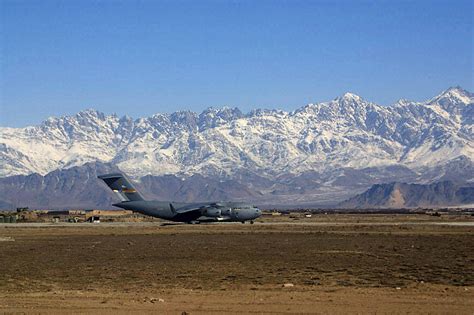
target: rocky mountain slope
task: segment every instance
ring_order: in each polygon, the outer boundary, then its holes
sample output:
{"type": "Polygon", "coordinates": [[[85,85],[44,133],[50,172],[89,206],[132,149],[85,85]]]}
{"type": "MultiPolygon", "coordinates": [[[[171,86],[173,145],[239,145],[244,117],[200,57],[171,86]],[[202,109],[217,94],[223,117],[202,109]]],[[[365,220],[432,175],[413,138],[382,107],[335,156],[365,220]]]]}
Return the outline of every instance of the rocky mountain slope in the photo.
{"type": "Polygon", "coordinates": [[[396,208],[445,206],[474,204],[474,186],[461,186],[449,181],[443,181],[427,185],[400,183],[378,184],[374,185],[369,189],[363,193],[355,196],[339,204],[339,207],[346,208],[396,208]]]}
{"type": "MultiPolygon", "coordinates": [[[[72,116],[48,119],[40,125],[23,128],[0,128],[0,177],[8,181],[13,178],[29,180],[31,176],[47,177],[51,174],[72,174],[66,171],[76,167],[90,173],[86,163],[96,163],[116,166],[147,187],[164,186],[174,187],[174,192],[161,189],[159,195],[182,200],[206,199],[210,197],[249,199],[263,204],[326,204],[345,199],[363,191],[373,184],[394,181],[429,183],[442,180],[454,180],[462,183],[474,181],[474,96],[470,93],[456,86],[425,102],[413,102],[402,100],[391,106],[385,107],[367,101],[349,92],[329,102],[307,105],[292,112],[276,110],[257,110],[244,114],[235,108],[209,109],[199,114],[186,111],[135,119],[113,115],[108,116],[93,110],[87,110],[72,116]],[[210,185],[215,188],[200,189],[203,185],[210,185]]],[[[5,202],[12,202],[7,195],[0,197],[5,202]]]]}
{"type": "MultiPolygon", "coordinates": [[[[198,174],[187,177],[179,177],[175,175],[166,175],[158,176],[148,175],[133,181],[137,188],[148,199],[195,202],[202,201],[224,201],[228,200],[254,202],[260,205],[265,205],[275,207],[285,206],[314,205],[333,203],[335,195],[339,198],[352,196],[352,187],[367,187],[367,176],[372,170],[368,169],[361,171],[349,171],[349,175],[342,175],[341,183],[337,183],[330,190],[319,183],[327,180],[316,173],[308,173],[298,176],[286,176],[273,180],[249,174],[241,174],[239,178],[229,179],[213,176],[208,177],[198,174]],[[361,181],[356,184],[343,179],[354,176],[360,177],[361,181]]],[[[111,164],[105,164],[98,162],[91,162],[81,166],[58,170],[49,173],[44,176],[36,173],[28,175],[18,175],[0,178],[0,209],[13,209],[17,207],[26,207],[42,209],[111,208],[111,204],[118,201],[115,195],[98,179],[96,175],[117,171],[117,167],[111,164]]]]}
{"type": "Polygon", "coordinates": [[[1,194],[0,198],[5,203],[4,206],[10,205],[10,207],[5,209],[14,209],[18,207],[28,207],[32,209],[78,209],[88,208],[92,209],[97,207],[104,208],[112,208],[111,204],[118,201],[108,188],[97,179],[96,175],[115,171],[119,169],[110,165],[98,163],[89,163],[80,167],[74,167],[63,170],[56,170],[44,176],[36,173],[28,175],[17,175],[4,178],[0,178],[0,188],[1,194]]]}

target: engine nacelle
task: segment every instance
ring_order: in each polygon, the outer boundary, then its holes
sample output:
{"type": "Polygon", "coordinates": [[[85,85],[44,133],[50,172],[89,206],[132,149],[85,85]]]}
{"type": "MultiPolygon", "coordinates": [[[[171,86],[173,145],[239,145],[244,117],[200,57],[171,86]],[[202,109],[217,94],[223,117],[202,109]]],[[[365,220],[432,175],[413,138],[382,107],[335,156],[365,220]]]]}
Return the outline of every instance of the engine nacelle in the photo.
{"type": "Polygon", "coordinates": [[[225,208],[221,208],[221,215],[224,216],[230,216],[232,211],[233,210],[229,207],[225,208]]]}
{"type": "Polygon", "coordinates": [[[208,208],[203,211],[203,215],[210,217],[220,217],[221,215],[221,210],[216,208],[208,208]]]}

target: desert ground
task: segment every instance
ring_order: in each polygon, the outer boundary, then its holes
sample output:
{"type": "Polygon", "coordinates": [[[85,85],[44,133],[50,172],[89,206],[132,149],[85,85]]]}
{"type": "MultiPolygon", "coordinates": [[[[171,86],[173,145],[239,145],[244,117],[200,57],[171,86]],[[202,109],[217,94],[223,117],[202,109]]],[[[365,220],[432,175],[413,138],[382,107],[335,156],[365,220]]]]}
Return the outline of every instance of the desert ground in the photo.
{"type": "Polygon", "coordinates": [[[393,313],[474,314],[474,216],[382,215],[322,215],[310,217],[265,216],[252,225],[236,223],[191,225],[156,222],[116,223],[0,224],[0,313],[137,313],[200,314],[245,313],[393,313]]]}

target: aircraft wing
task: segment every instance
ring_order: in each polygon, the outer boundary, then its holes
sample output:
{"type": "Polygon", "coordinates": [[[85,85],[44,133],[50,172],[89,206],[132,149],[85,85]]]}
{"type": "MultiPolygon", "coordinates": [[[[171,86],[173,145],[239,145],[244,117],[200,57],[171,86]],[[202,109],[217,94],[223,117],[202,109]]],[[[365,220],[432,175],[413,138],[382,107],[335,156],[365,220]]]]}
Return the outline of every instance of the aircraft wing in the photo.
{"type": "Polygon", "coordinates": [[[217,203],[198,203],[196,204],[191,204],[184,207],[176,208],[174,208],[171,203],[170,205],[175,212],[179,214],[186,213],[194,211],[201,211],[213,208],[221,208],[222,206],[221,204],[217,203]]]}
{"type": "Polygon", "coordinates": [[[225,221],[231,219],[231,208],[225,203],[197,203],[195,204],[190,204],[177,208],[175,208],[171,203],[170,206],[171,210],[177,215],[191,216],[198,215],[197,220],[201,222],[206,222],[225,221]]]}

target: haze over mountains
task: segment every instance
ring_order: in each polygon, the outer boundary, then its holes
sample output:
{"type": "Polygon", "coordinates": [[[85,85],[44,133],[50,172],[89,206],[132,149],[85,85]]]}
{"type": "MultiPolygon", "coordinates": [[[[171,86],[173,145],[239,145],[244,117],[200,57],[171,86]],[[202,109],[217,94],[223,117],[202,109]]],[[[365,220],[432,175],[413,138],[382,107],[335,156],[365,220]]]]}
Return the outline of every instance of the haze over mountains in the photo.
{"type": "Polygon", "coordinates": [[[439,206],[468,205],[474,204],[474,186],[461,186],[450,181],[443,181],[430,184],[416,184],[398,183],[376,184],[363,193],[355,196],[345,201],[341,202],[338,206],[348,208],[395,208],[418,207],[430,207],[434,205],[439,206]]]}
{"type": "Polygon", "coordinates": [[[94,178],[97,170],[120,168],[137,181],[148,196],[168,199],[192,201],[209,199],[218,200],[251,200],[258,204],[277,205],[311,205],[334,204],[362,192],[377,183],[403,182],[428,184],[449,179],[456,185],[471,185],[474,181],[474,95],[456,86],[425,102],[414,102],[402,100],[391,106],[379,106],[349,92],[329,102],[307,105],[292,112],[276,110],[256,110],[245,115],[236,108],[208,109],[199,114],[187,111],[156,115],[138,119],[108,115],[89,109],[72,116],[48,119],[40,125],[23,128],[0,128],[0,200],[16,206],[19,201],[44,207],[53,206],[46,196],[41,203],[33,191],[47,190],[53,198],[55,194],[75,205],[103,206],[110,204],[110,195],[94,178]],[[83,182],[75,181],[78,174],[83,182]]]}

